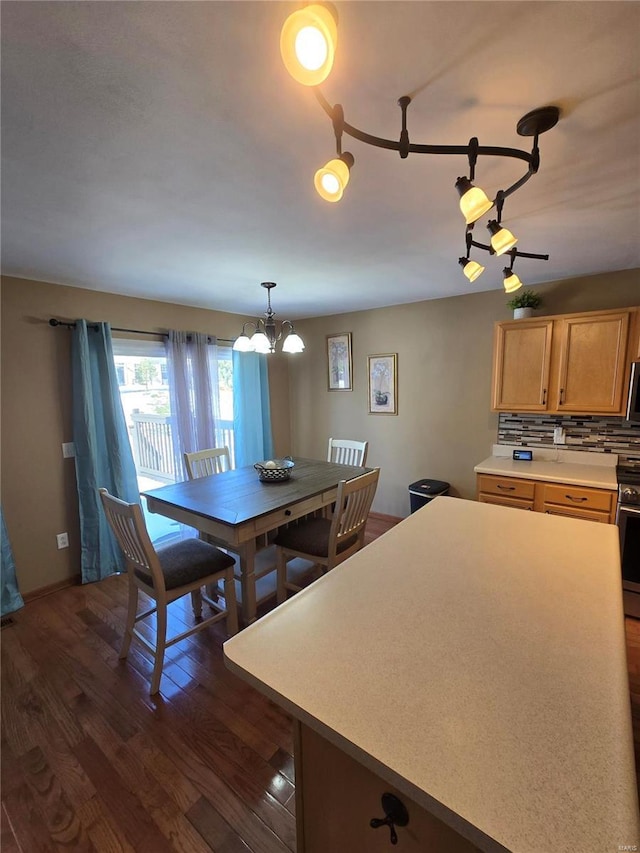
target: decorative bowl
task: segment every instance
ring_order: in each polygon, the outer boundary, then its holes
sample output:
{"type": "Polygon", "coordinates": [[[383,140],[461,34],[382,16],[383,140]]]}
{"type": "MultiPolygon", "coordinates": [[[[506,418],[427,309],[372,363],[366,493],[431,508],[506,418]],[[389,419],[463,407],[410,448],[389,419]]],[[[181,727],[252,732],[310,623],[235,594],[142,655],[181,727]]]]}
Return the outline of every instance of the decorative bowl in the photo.
{"type": "Polygon", "coordinates": [[[259,479],[264,482],[276,482],[288,480],[295,464],[293,460],[289,458],[267,460],[254,464],[254,468],[259,471],[259,479]]]}

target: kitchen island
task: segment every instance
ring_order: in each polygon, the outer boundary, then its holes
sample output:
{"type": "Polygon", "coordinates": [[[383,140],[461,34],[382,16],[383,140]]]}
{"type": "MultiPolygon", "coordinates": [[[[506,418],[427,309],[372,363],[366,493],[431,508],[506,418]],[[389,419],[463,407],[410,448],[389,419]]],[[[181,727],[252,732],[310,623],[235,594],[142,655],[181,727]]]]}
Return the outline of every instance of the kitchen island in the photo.
{"type": "Polygon", "coordinates": [[[396,827],[399,851],[513,851],[517,853],[616,851],[619,845],[640,845],[640,835],[628,688],[617,529],[611,526],[443,497],[421,509],[330,573],[224,644],[227,666],[293,715],[296,721],[296,810],[299,853],[370,853],[389,849],[389,828],[370,829],[368,819],[384,817],[379,798],[385,792],[397,794],[409,811],[409,825],[396,827]]]}

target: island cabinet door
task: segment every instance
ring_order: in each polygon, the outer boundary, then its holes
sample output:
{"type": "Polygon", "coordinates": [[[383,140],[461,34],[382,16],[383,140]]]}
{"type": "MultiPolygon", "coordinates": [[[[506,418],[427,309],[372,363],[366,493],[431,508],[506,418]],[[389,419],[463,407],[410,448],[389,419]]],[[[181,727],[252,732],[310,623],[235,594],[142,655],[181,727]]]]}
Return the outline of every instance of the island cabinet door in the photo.
{"type": "Polygon", "coordinates": [[[390,853],[394,850],[415,853],[481,853],[477,847],[349,756],[308,728],[297,723],[296,752],[296,797],[297,853],[390,853]],[[405,827],[396,827],[398,846],[391,845],[389,827],[370,828],[371,818],[385,818],[380,799],[385,792],[397,795],[407,809],[409,821],[405,827]]]}
{"type": "Polygon", "coordinates": [[[622,312],[580,316],[567,318],[557,325],[561,344],[558,395],[553,404],[554,411],[585,413],[592,412],[622,414],[625,403],[626,355],[630,312],[622,312]]]}
{"type": "Polygon", "coordinates": [[[548,407],[553,321],[544,319],[504,322],[496,324],[494,343],[493,386],[493,409],[513,412],[546,411],[548,407]]]}

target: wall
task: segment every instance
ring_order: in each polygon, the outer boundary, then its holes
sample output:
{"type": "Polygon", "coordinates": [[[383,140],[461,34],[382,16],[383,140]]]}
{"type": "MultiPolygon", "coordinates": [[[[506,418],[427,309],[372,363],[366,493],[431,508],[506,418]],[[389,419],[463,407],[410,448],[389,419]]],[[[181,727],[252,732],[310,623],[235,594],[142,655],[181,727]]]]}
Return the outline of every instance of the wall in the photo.
{"type": "MultiPolygon", "coordinates": [[[[450,481],[453,494],[468,498],[475,497],[474,465],[489,455],[497,437],[498,414],[490,412],[493,322],[511,318],[503,291],[487,292],[296,322],[296,327],[305,340],[306,350],[292,362],[290,399],[292,404],[292,452],[309,457],[324,457],[329,436],[369,440],[368,464],[381,467],[381,479],[373,510],[402,517],[409,513],[408,484],[425,477],[450,481]],[[367,357],[370,353],[398,353],[398,416],[367,414],[367,357]],[[326,334],[352,332],[354,387],[352,391],[327,391],[326,334]]],[[[545,301],[540,313],[553,314],[631,306],[640,303],[640,270],[629,270],[536,286],[545,301]]]]}
{"type": "MultiPolygon", "coordinates": [[[[70,337],[68,330],[48,326],[49,317],[72,320],[78,317],[107,321],[113,326],[154,331],[171,328],[208,333],[231,339],[239,333],[242,320],[235,315],[27,280],[4,277],[1,284],[2,317],[1,340],[2,357],[1,482],[2,503],[16,562],[19,587],[23,595],[79,574],[79,546],[78,513],[73,459],[62,459],[61,442],[72,441],[71,420],[70,337]],[[69,532],[70,549],[57,551],[55,535],[63,531],[69,532]]],[[[277,355],[269,359],[273,417],[272,422],[277,455],[286,453],[291,443],[289,433],[288,364],[285,356],[277,355]]]]}

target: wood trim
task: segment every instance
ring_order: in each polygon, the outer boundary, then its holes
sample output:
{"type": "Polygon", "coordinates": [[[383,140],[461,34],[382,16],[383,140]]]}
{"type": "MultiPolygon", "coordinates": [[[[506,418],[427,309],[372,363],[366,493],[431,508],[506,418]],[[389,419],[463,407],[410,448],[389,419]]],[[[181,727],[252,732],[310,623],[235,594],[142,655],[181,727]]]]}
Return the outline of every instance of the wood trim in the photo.
{"type": "Polygon", "coordinates": [[[368,518],[373,521],[377,521],[384,522],[391,524],[396,524],[401,522],[404,518],[374,512],[370,512],[368,518]]]}
{"type": "Polygon", "coordinates": [[[81,584],[81,575],[77,574],[69,578],[44,587],[41,587],[28,593],[21,595],[25,604],[39,599],[69,587],[81,584]]]}

